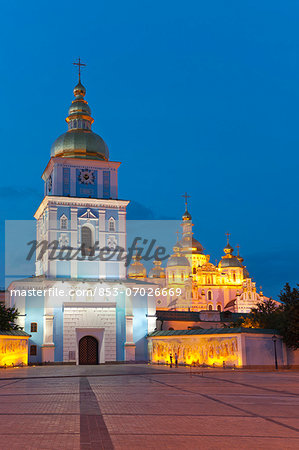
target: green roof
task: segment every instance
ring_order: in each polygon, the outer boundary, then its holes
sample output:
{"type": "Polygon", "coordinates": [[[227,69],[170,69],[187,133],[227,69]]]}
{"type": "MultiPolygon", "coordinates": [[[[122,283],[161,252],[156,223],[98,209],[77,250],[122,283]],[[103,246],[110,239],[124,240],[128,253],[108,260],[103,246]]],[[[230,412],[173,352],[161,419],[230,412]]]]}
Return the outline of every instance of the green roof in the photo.
{"type": "MultiPolygon", "coordinates": [[[[196,311],[198,312],[190,311],[166,310],[157,310],[156,315],[158,320],[167,321],[181,321],[204,322],[217,322],[217,320],[213,319],[209,320],[206,318],[205,320],[201,320],[200,315],[202,313],[217,313],[217,311],[196,311]]],[[[233,313],[229,311],[223,311],[219,313],[219,318],[218,322],[233,322],[243,317],[246,317],[250,314],[246,313],[233,313]]]]}
{"type": "Polygon", "coordinates": [[[201,329],[169,330],[155,331],[148,334],[148,337],[178,336],[191,335],[200,335],[223,334],[235,334],[240,333],[263,334],[279,334],[276,330],[271,329],[249,328],[237,327],[239,328],[219,328],[201,329]]]}
{"type": "Polygon", "coordinates": [[[30,337],[31,335],[22,330],[0,330],[0,337],[1,335],[18,336],[25,336],[30,337]]]}

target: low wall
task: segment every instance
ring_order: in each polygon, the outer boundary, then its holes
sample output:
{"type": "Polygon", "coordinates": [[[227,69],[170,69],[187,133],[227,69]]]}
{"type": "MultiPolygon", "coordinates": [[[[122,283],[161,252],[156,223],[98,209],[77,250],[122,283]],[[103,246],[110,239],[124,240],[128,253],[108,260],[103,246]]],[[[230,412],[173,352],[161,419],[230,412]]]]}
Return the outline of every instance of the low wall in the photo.
{"type": "MultiPolygon", "coordinates": [[[[250,334],[242,333],[243,349],[243,366],[248,367],[271,367],[275,366],[275,358],[274,343],[272,339],[272,335],[258,334],[250,334]]],[[[286,349],[285,345],[280,338],[277,337],[276,346],[277,363],[279,367],[283,367],[288,365],[287,360],[287,356],[286,349]]]]}
{"type": "MultiPolygon", "coordinates": [[[[222,333],[220,330],[212,329],[210,335],[206,329],[191,335],[183,329],[181,334],[177,331],[175,335],[166,335],[162,332],[165,335],[148,336],[148,342],[150,362],[170,364],[170,354],[174,358],[175,352],[178,356],[178,363],[190,365],[193,364],[206,365],[220,367],[224,365],[229,366],[256,368],[260,367],[267,368],[275,368],[275,360],[274,343],[272,339],[273,333],[267,331],[263,332],[246,331],[230,333],[227,331],[222,333]]],[[[286,349],[285,345],[279,337],[277,337],[276,344],[276,351],[278,367],[296,367],[299,363],[299,351],[295,352],[286,349]]]]}
{"type": "Polygon", "coordinates": [[[178,355],[178,364],[203,364],[221,366],[225,363],[231,365],[242,366],[241,353],[241,345],[240,336],[236,335],[214,336],[204,335],[206,336],[168,336],[148,338],[149,344],[149,349],[150,361],[156,363],[169,363],[171,353],[174,358],[176,352],[178,355]]]}
{"type": "Polygon", "coordinates": [[[29,335],[25,336],[21,336],[3,335],[0,334],[0,367],[11,366],[28,365],[28,343],[29,335]]]}
{"type": "Polygon", "coordinates": [[[299,368],[299,349],[292,351],[291,349],[287,349],[287,363],[289,367],[298,368],[299,368]]]}

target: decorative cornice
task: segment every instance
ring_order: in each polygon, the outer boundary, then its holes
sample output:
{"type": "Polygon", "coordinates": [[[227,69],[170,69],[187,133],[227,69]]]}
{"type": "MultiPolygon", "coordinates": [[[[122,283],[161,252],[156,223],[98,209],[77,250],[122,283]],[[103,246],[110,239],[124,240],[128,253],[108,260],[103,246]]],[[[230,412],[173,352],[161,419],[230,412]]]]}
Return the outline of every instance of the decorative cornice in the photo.
{"type": "Polygon", "coordinates": [[[116,302],[70,302],[64,302],[63,305],[64,308],[69,308],[67,307],[74,308],[116,308],[116,302]]]}
{"type": "Polygon", "coordinates": [[[55,157],[51,157],[42,175],[42,179],[46,181],[55,164],[60,165],[66,167],[75,167],[73,166],[91,168],[95,169],[96,168],[104,168],[102,169],[111,168],[118,169],[122,162],[115,161],[111,161],[87,159],[84,160],[76,158],[68,157],[61,157],[57,156],[55,157]]]}
{"type": "Polygon", "coordinates": [[[34,215],[37,220],[42,214],[47,207],[66,206],[74,206],[82,208],[125,208],[129,204],[129,200],[106,199],[84,198],[73,197],[51,196],[45,196],[42,202],[37,210],[34,215]]]}

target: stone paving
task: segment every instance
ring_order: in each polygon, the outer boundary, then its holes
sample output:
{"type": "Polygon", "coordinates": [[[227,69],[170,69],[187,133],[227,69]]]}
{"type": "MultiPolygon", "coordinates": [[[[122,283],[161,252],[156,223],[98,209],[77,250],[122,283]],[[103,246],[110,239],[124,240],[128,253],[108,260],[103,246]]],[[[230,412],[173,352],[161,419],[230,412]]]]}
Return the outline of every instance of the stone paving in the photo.
{"type": "Polygon", "coordinates": [[[237,371],[208,369],[204,370],[179,368],[169,368],[161,366],[135,365],[106,365],[102,366],[50,366],[0,370],[0,450],[29,449],[82,449],[220,449],[299,449],[299,373],[290,371],[272,372],[237,371]]]}

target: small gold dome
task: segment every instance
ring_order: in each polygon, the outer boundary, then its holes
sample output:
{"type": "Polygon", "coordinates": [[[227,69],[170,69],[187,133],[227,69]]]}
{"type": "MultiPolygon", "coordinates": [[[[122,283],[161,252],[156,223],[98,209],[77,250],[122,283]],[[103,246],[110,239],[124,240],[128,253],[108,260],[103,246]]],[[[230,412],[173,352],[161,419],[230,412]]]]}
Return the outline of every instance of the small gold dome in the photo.
{"type": "Polygon", "coordinates": [[[183,221],[188,220],[192,220],[191,214],[189,213],[187,209],[186,209],[182,217],[183,221]]]}
{"type": "Polygon", "coordinates": [[[150,270],[148,277],[149,275],[149,278],[165,278],[165,274],[164,269],[165,268],[161,267],[162,262],[160,260],[156,260],[152,263],[154,263],[154,267],[150,270]]]}
{"type": "Polygon", "coordinates": [[[85,88],[81,83],[80,80],[79,82],[75,87],[73,91],[75,97],[80,95],[80,96],[84,97],[86,93],[86,89],[85,88]]]}
{"type": "Polygon", "coordinates": [[[142,263],[140,261],[140,257],[137,255],[132,256],[133,262],[129,267],[127,271],[127,274],[129,278],[145,278],[146,276],[146,269],[142,263]]]}

